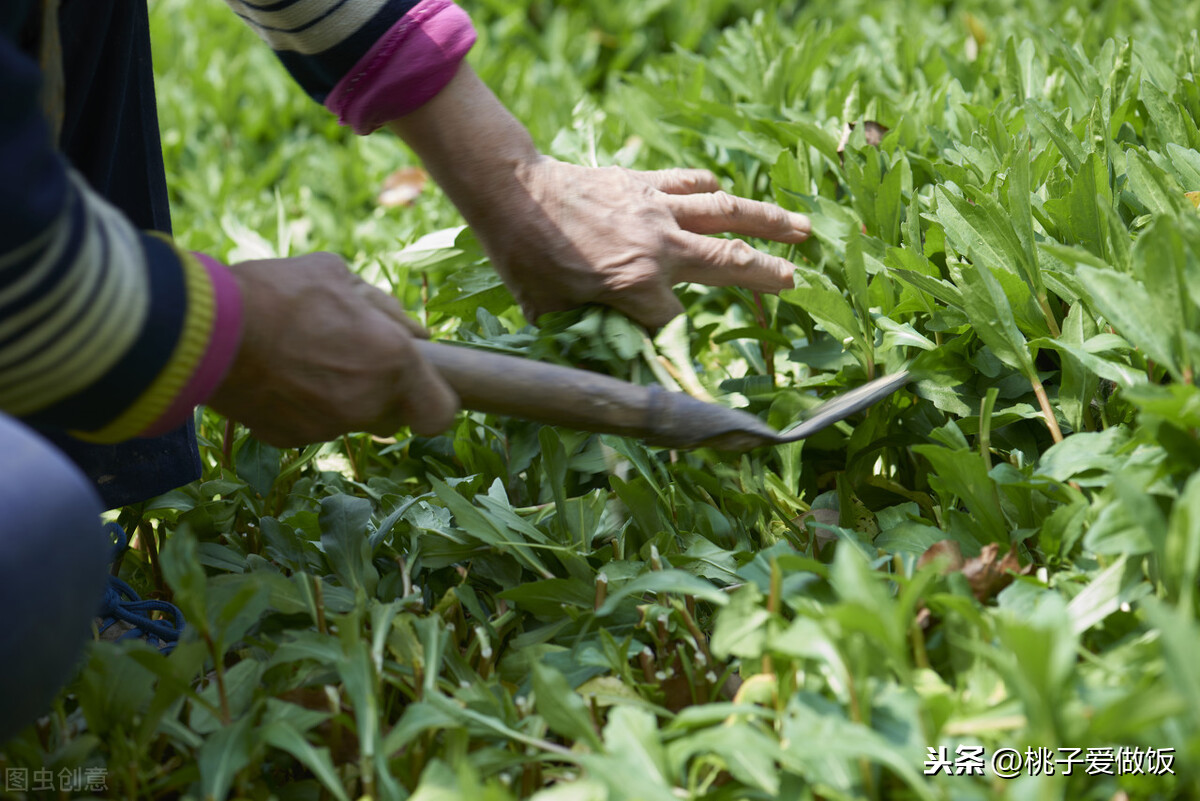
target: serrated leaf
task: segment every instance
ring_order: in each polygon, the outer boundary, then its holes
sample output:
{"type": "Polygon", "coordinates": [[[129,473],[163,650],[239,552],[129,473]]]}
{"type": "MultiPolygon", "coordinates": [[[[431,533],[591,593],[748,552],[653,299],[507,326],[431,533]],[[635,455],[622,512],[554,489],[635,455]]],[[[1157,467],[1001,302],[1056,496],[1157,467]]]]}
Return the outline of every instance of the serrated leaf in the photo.
{"type": "Polygon", "coordinates": [[[1017,326],[1009,300],[988,267],[974,264],[964,264],[962,268],[964,280],[959,287],[963,297],[964,308],[972,324],[973,331],[1001,361],[1033,380],[1036,376],[1036,371],[1024,336],[1017,326]]]}
{"type": "Polygon", "coordinates": [[[973,204],[966,199],[938,187],[936,191],[937,205],[937,217],[945,229],[948,239],[958,253],[968,256],[980,266],[991,268],[999,267],[1022,276],[1036,292],[1040,287],[1040,280],[1033,265],[1026,263],[1026,249],[1017,235],[1007,214],[994,199],[986,195],[979,195],[973,204]]]}
{"type": "Polygon", "coordinates": [[[1148,356],[1178,375],[1181,370],[1174,357],[1171,337],[1174,332],[1167,330],[1156,311],[1160,301],[1152,298],[1144,285],[1128,275],[1081,265],[1076,271],[1090,295],[1093,306],[1128,340],[1148,356]]]}

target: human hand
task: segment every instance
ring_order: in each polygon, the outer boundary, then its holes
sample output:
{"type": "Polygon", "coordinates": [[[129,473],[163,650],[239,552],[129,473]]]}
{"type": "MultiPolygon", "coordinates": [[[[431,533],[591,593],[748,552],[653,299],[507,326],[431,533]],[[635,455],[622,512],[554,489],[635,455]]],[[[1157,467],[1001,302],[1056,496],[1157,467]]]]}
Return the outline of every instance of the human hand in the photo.
{"type": "Polygon", "coordinates": [[[538,154],[526,130],[465,64],[439,94],[415,112],[391,122],[390,127],[412,147],[476,233],[492,261],[532,322],[541,314],[595,301],[613,306],[649,327],[659,327],[683,310],[670,288],[680,281],[739,286],[773,292],[792,286],[792,264],[756,250],[745,242],[703,236],[727,232],[791,243],[804,241],[810,230],[808,218],[769,204],[740,199],[719,191],[715,176],[703,170],[634,171],[616,167],[590,168],[567,164],[538,154]]]}
{"type": "Polygon", "coordinates": [[[396,300],[353,275],[339,257],[324,252],[297,257],[243,262],[230,267],[241,289],[243,301],[243,336],[233,366],[208,403],[218,411],[248,426],[259,440],[282,447],[325,441],[352,430],[389,435],[406,424],[419,434],[433,434],[451,425],[459,400],[435,369],[422,360],[413,345],[412,336],[425,336],[424,331],[408,318],[396,300]]]}
{"type": "Polygon", "coordinates": [[[671,288],[684,281],[716,286],[738,286],[770,293],[792,287],[793,264],[762,252],[741,240],[708,237],[704,234],[733,233],[792,243],[804,242],[810,231],[809,219],[773,205],[744,199],[720,191],[715,175],[705,170],[677,169],[640,172],[617,167],[591,168],[568,164],[543,156],[517,166],[515,173],[521,191],[495,201],[507,204],[506,215],[485,220],[475,229],[499,274],[513,291],[528,319],[594,301],[612,306],[650,328],[659,327],[684,310],[671,288]]]}

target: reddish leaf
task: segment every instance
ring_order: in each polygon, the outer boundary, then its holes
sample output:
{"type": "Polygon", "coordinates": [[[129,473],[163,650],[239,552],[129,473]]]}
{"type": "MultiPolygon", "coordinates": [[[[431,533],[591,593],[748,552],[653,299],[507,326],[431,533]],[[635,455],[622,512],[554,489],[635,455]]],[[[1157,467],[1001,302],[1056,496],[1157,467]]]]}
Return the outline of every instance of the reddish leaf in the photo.
{"type": "Polygon", "coordinates": [[[378,197],[379,204],[385,206],[410,206],[422,192],[428,181],[428,175],[420,167],[405,167],[395,171],[388,176],[378,197]]]}
{"type": "Polygon", "coordinates": [[[1014,548],[1010,549],[1003,558],[999,558],[999,544],[993,543],[984,546],[979,555],[965,560],[958,543],[950,540],[944,540],[933,544],[918,560],[918,567],[922,567],[941,557],[948,560],[943,572],[961,572],[967,579],[973,594],[981,603],[989,600],[1010,584],[1016,575],[1025,575],[1032,571],[1032,564],[1021,567],[1014,548]]]}

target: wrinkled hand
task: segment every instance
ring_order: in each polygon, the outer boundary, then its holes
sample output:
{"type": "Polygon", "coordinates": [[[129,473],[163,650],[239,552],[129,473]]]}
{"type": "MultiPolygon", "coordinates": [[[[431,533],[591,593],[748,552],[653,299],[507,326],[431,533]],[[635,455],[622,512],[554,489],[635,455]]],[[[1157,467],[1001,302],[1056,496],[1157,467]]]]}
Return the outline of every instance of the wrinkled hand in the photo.
{"type": "Polygon", "coordinates": [[[789,243],[804,241],[810,230],[808,219],[768,204],[741,199],[719,191],[715,176],[703,170],[633,171],[615,167],[589,168],[567,164],[539,155],[526,129],[506,109],[465,63],[446,87],[417,111],[389,122],[389,127],[410,145],[471,226],[531,322],[541,314],[591,302],[612,305],[649,327],[661,326],[683,310],[670,287],[684,280],[712,285],[733,285],[773,292],[792,286],[793,267],[787,261],[761,253],[742,241],[708,238],[704,234],[733,233],[789,243]]]}
{"type": "Polygon", "coordinates": [[[351,430],[390,434],[406,424],[419,434],[433,434],[449,426],[457,410],[458,399],[434,369],[421,359],[413,345],[413,335],[424,336],[424,331],[407,317],[396,300],[353,275],[340,258],[325,252],[298,257],[245,262],[231,266],[242,292],[244,308],[243,338],[233,366],[209,403],[220,412],[248,426],[264,442],[284,447],[328,440],[351,430]]]}
{"type": "Polygon", "coordinates": [[[716,286],[734,285],[773,293],[792,286],[793,264],[757,250],[742,240],[708,237],[714,233],[734,233],[788,243],[802,242],[811,231],[808,219],[770,204],[743,199],[720,191],[715,177],[709,171],[682,169],[640,172],[617,167],[587,168],[541,156],[517,167],[516,174],[522,196],[505,198],[504,216],[496,215],[493,224],[476,225],[476,230],[498,272],[513,291],[528,318],[594,301],[615,307],[650,328],[659,327],[684,310],[671,289],[674,284],[687,281],[716,286]]]}

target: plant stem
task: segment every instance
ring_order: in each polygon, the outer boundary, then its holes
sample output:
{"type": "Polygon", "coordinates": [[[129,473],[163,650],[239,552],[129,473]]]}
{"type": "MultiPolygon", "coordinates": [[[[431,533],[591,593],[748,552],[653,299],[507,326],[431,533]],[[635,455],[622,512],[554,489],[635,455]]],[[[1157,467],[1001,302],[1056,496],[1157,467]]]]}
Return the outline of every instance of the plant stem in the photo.
{"type": "Polygon", "coordinates": [[[328,634],[323,601],[323,593],[321,581],[319,577],[313,576],[313,585],[314,601],[316,616],[316,622],[318,630],[321,634],[328,634]]]}
{"type": "Polygon", "coordinates": [[[220,705],[221,721],[224,726],[229,726],[233,722],[224,680],[224,666],[210,633],[205,631],[203,636],[214,662],[214,671],[220,705]]]}
{"type": "Polygon", "coordinates": [[[148,560],[150,564],[155,583],[156,590],[160,593],[167,594],[167,590],[159,561],[159,557],[156,538],[156,533],[150,521],[143,520],[138,523],[137,528],[141,542],[145,544],[148,560]]]}
{"type": "Polygon", "coordinates": [[[981,402],[979,444],[981,456],[986,470],[990,471],[992,466],[990,452],[990,435],[991,417],[998,394],[997,387],[990,387],[981,402]]]}
{"type": "Polygon", "coordinates": [[[222,442],[222,462],[223,466],[231,470],[233,469],[233,449],[235,424],[233,420],[227,419],[225,424],[222,442]]]}
{"type": "Polygon", "coordinates": [[[1044,291],[1038,294],[1038,303],[1051,333],[1054,338],[1061,336],[1061,330],[1049,306],[1048,299],[1044,291]]]}
{"type": "Polygon", "coordinates": [[[602,572],[597,575],[595,582],[594,610],[598,610],[604,603],[607,595],[608,581],[607,575],[602,572]]]}
{"type": "Polygon", "coordinates": [[[1063,436],[1043,385],[1039,379],[1035,376],[1031,376],[1031,383],[1036,396],[1037,396],[1045,421],[1055,443],[1063,441],[1063,436]]]}
{"type": "Polygon", "coordinates": [[[350,465],[355,481],[359,483],[363,483],[363,477],[353,450],[352,444],[347,434],[343,434],[342,439],[345,449],[348,461],[350,465]]]}
{"type": "MultiPolygon", "coordinates": [[[[772,558],[770,564],[770,576],[769,591],[767,601],[767,610],[770,616],[778,614],[780,606],[780,598],[782,590],[782,573],[777,560],[772,558]]],[[[762,673],[770,675],[774,675],[774,668],[770,654],[764,653],[762,657],[762,673]]]]}
{"type": "Polygon", "coordinates": [[[676,606],[677,611],[679,612],[687,629],[692,636],[696,643],[696,647],[706,660],[706,664],[711,665],[713,664],[712,656],[707,646],[707,639],[700,629],[686,605],[680,606],[676,606]]]}
{"type": "MultiPolygon", "coordinates": [[[[767,375],[771,378],[772,386],[775,386],[776,379],[775,362],[774,358],[775,346],[773,342],[761,341],[760,346],[767,375]]],[[[754,291],[753,295],[756,311],[756,321],[759,327],[765,330],[770,328],[762,299],[761,291],[754,291]]]]}

